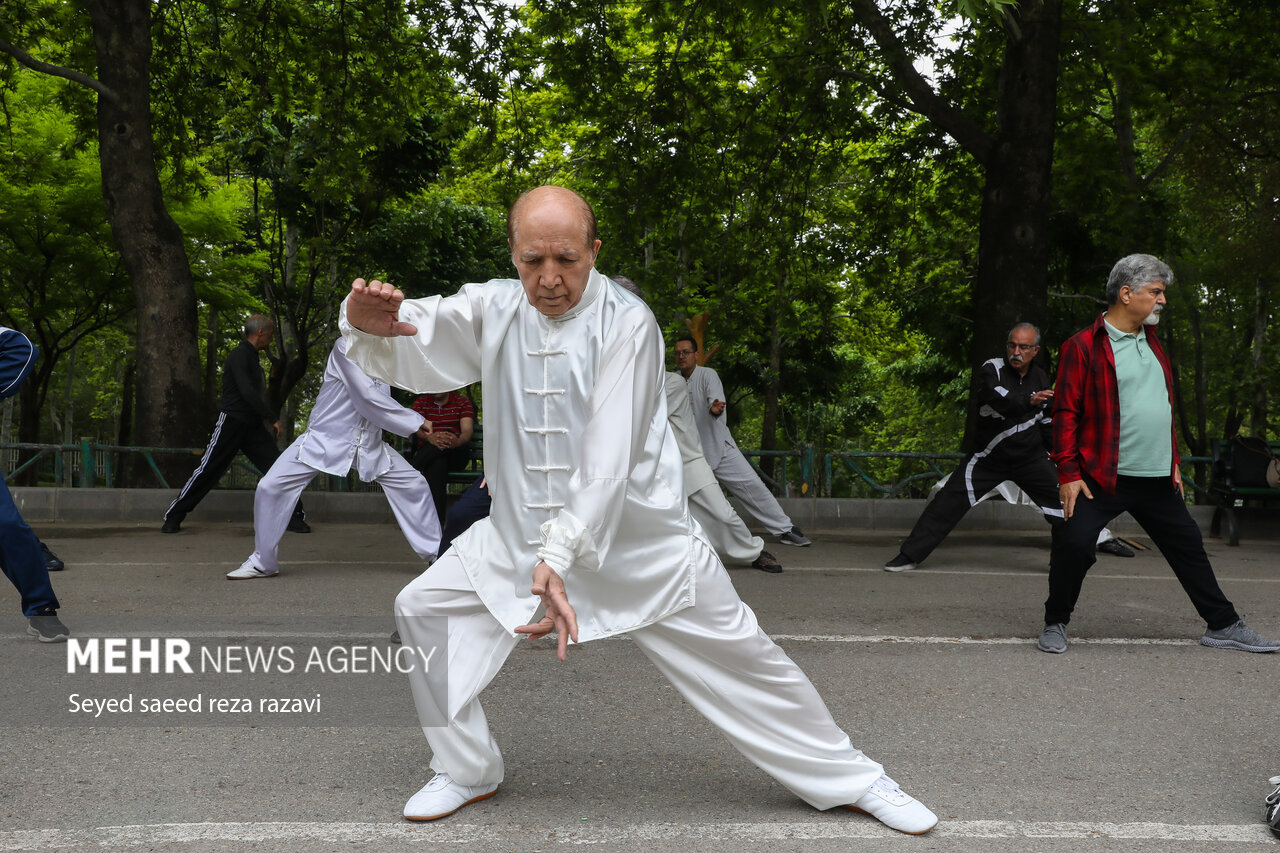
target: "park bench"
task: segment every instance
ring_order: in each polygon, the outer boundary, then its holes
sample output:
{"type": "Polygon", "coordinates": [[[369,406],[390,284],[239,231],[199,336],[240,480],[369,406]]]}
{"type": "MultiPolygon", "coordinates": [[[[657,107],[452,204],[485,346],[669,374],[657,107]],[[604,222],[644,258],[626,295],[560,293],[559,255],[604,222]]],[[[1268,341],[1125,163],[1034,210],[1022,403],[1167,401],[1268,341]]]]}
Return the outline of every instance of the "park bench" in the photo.
{"type": "Polygon", "coordinates": [[[1215,507],[1210,529],[1212,535],[1219,536],[1225,521],[1225,538],[1230,547],[1239,545],[1239,527],[1236,508],[1246,501],[1260,501],[1265,505],[1267,501],[1280,499],[1280,482],[1273,477],[1268,482],[1267,469],[1274,464],[1280,474],[1280,464],[1274,461],[1280,457],[1280,442],[1240,436],[1228,439],[1214,439],[1212,443],[1212,472],[1209,493],[1215,507]]]}
{"type": "Polygon", "coordinates": [[[473,427],[473,434],[468,446],[469,452],[467,462],[461,469],[449,472],[448,481],[449,485],[459,484],[466,487],[483,475],[483,443],[482,426],[477,420],[473,427]]]}

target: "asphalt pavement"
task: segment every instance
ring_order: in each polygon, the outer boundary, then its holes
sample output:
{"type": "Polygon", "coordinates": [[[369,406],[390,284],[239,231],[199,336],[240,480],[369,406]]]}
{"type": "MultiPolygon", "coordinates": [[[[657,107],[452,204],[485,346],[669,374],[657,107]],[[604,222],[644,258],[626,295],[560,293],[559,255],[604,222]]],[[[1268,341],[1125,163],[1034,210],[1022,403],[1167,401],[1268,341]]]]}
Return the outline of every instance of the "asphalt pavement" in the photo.
{"type": "MultiPolygon", "coordinates": [[[[1043,655],[1034,646],[1046,591],[1048,539],[1046,530],[959,530],[918,570],[894,575],[881,570],[904,531],[813,530],[813,548],[770,546],[787,568],[781,575],[732,568],[730,576],[764,627],[811,677],[851,740],[943,819],[931,835],[907,838],[847,810],[815,811],[746,761],[684,703],[625,637],[576,646],[560,664],[546,641],[520,646],[482,698],[508,771],[497,796],[438,822],[414,825],[399,817],[404,801],[430,777],[429,755],[403,675],[386,669],[393,596],[422,567],[393,525],[316,522],[310,535],[287,534],[280,577],[235,583],[223,579],[252,549],[252,525],[193,519],[174,537],[148,524],[40,524],[38,532],[68,564],[53,580],[79,654],[29,638],[11,586],[0,593],[0,659],[5,687],[0,702],[0,850],[329,851],[343,850],[684,851],[1240,851],[1271,849],[1277,843],[1260,822],[1267,777],[1280,772],[1275,732],[1280,657],[1210,649],[1197,644],[1204,627],[1161,557],[1140,534],[1134,559],[1102,556],[1086,580],[1066,655],[1043,655]]],[[[1276,539],[1248,539],[1238,548],[1207,541],[1222,587],[1260,634],[1280,636],[1280,567],[1276,539]]]]}

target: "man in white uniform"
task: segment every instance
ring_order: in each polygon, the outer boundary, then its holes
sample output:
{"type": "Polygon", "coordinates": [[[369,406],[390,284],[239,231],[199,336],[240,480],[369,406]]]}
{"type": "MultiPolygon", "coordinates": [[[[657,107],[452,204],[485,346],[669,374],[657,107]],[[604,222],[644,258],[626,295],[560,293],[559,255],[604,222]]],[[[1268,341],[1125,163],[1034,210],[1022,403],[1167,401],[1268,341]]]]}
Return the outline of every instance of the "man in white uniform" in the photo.
{"type": "Polygon", "coordinates": [[[703,453],[685,381],[678,373],[664,373],[664,384],[669,422],[683,461],[684,490],[687,496],[690,514],[701,526],[717,554],[726,564],[748,565],[766,572],[778,573],[783,571],[783,567],[774,555],[765,549],[763,539],[753,535],[725,497],[703,453]]]}
{"type": "Polygon", "coordinates": [[[728,429],[725,416],[726,396],[716,370],[697,364],[697,342],[691,337],[685,336],[677,340],[673,348],[678,371],[685,378],[705,457],[720,484],[743,503],[749,513],[783,544],[805,547],[812,543],[793,523],[741,452],[728,429]]]}
{"type": "Polygon", "coordinates": [[[384,430],[403,436],[430,430],[430,425],[421,415],[394,402],[387,384],[367,376],[346,356],[347,342],[341,338],[333,346],[307,428],[275,462],[257,486],[254,502],[255,552],[239,567],[226,575],[231,580],[273,577],[279,573],[279,545],[301,492],[320,472],[344,476],[354,467],[362,482],[376,482],[382,487],[400,527],[415,552],[429,563],[436,557],[442,531],[429,486],[423,476],[381,438],[384,430]]]}
{"type": "MultiPolygon", "coordinates": [[[[690,515],[696,520],[719,557],[725,564],[746,565],[770,573],[780,573],[784,569],[774,554],[764,549],[764,540],[753,535],[725,497],[703,452],[685,381],[679,373],[665,373],[664,389],[670,425],[683,462],[684,492],[688,500],[690,515]]],[[[626,276],[614,275],[611,279],[619,286],[643,300],[644,294],[637,284],[626,276]]]]}
{"type": "Polygon", "coordinates": [[[671,435],[663,393],[663,342],[655,320],[641,300],[609,284],[593,267],[599,247],[594,215],[584,199],[561,187],[541,187],[517,199],[508,218],[508,237],[520,279],[466,285],[454,296],[407,300],[391,286],[357,279],[343,307],[342,328],[351,341],[350,355],[365,371],[394,385],[425,394],[481,381],[486,422],[484,465],[493,501],[492,514],[461,535],[431,570],[409,584],[396,599],[396,621],[406,646],[425,646],[431,628],[447,625],[447,699],[439,703],[424,672],[409,675],[420,718],[446,720],[444,725],[424,726],[436,775],[403,808],[407,819],[431,820],[493,795],[504,776],[503,760],[477,698],[523,635],[535,638],[558,632],[558,658],[564,660],[567,644],[630,632],[633,641],[686,698],[745,755],[819,810],[847,804],[907,833],[928,832],[938,819],[851,745],[802,671],[763,633],[685,508],[680,454],[671,435]]]}

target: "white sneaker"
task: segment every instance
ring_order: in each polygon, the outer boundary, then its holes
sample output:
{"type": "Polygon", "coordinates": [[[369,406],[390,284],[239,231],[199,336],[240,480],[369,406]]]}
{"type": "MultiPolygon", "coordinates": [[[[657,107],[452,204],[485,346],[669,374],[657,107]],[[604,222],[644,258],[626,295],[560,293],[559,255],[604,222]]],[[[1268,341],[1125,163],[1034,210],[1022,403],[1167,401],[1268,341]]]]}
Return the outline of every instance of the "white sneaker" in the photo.
{"type": "Polygon", "coordinates": [[[228,580],[236,580],[262,578],[273,577],[279,574],[278,570],[269,572],[262,569],[252,563],[251,559],[247,559],[238,569],[229,572],[226,576],[228,580]]]}
{"type": "Polygon", "coordinates": [[[466,786],[455,783],[447,773],[437,773],[425,786],[412,796],[406,804],[403,813],[408,820],[427,821],[448,816],[465,806],[488,798],[494,795],[498,788],[497,784],[482,786],[466,786]]]}
{"type": "Polygon", "coordinates": [[[919,835],[930,831],[938,822],[937,816],[928,808],[901,790],[895,781],[886,775],[881,775],[867,792],[853,804],[846,805],[845,808],[871,815],[892,829],[908,834],[919,835]]]}

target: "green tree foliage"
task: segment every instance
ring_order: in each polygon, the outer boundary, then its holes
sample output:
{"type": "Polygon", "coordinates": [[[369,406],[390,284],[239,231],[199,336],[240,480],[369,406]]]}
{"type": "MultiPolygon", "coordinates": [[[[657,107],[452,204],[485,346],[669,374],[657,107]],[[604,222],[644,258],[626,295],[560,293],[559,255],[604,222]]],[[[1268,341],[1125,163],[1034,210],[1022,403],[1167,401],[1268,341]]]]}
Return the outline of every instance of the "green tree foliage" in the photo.
{"type": "MultiPolygon", "coordinates": [[[[336,303],[354,275],[383,277],[420,296],[510,272],[501,214],[519,192],[546,181],[572,186],[595,202],[605,242],[599,268],[638,280],[671,338],[704,311],[743,443],[822,450],[957,450],[971,365],[999,353],[1008,325],[1024,317],[1044,327],[1048,368],[1060,342],[1098,313],[1107,269],[1122,254],[1142,250],[1166,257],[1179,275],[1161,331],[1177,359],[1178,420],[1192,452],[1205,452],[1208,439],[1241,428],[1263,432],[1274,422],[1276,365],[1268,260],[1277,236],[1277,87],[1280,70],[1256,13],[1220,2],[1095,4],[1071,0],[948,3],[809,0],[800,3],[565,0],[317,4],[300,0],[181,0],[152,6],[151,110],[162,199],[182,231],[201,326],[183,345],[204,347],[206,397],[215,389],[217,368],[250,309],[271,312],[281,333],[273,353],[272,390],[301,414],[328,345],[336,303]]],[[[121,267],[84,167],[93,157],[95,93],[65,84],[44,89],[56,121],[14,87],[29,72],[0,64],[11,152],[46,133],[65,177],[29,181],[10,163],[0,180],[70,223],[59,264],[99,243],[96,273],[119,308],[121,267]]],[[[84,73],[96,66],[88,19],[80,6],[41,1],[0,16],[0,41],[36,46],[42,59],[84,73]]],[[[7,203],[0,219],[10,230],[30,224],[7,203]]],[[[55,318],[67,309],[51,302],[34,310],[55,318]]],[[[127,334],[136,317],[125,314],[111,328],[127,334]]],[[[82,346],[74,374],[97,356],[82,346]]]]}

